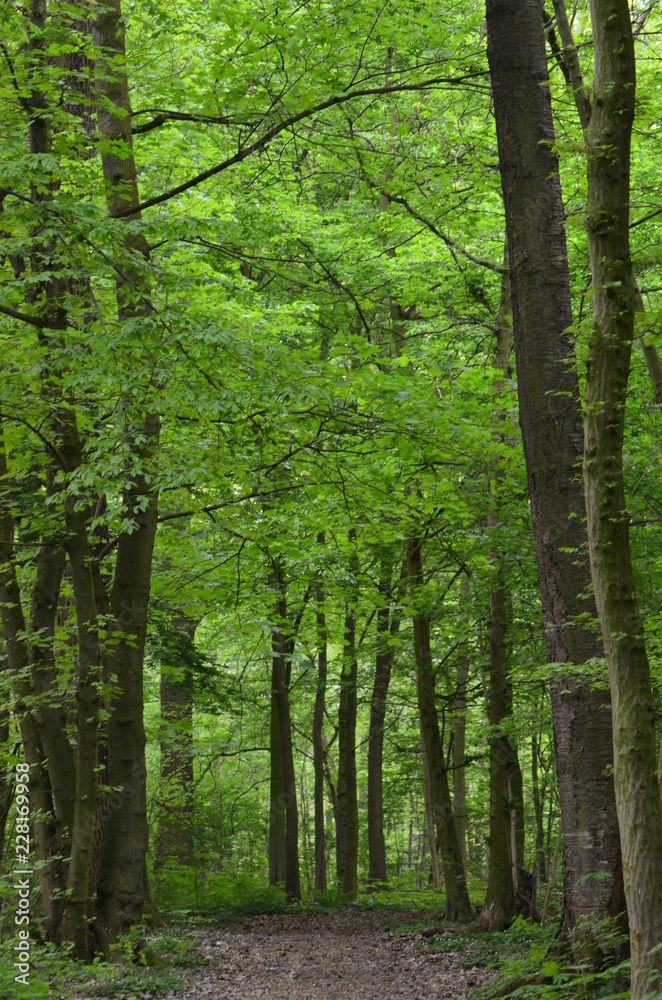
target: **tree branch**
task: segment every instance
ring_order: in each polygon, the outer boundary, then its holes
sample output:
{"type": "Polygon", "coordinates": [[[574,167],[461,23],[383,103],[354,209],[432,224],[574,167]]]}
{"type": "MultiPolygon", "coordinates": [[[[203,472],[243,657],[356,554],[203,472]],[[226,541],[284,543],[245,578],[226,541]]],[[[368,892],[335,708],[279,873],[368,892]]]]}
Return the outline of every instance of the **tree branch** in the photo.
{"type": "Polygon", "coordinates": [[[399,197],[384,191],[382,194],[392,202],[400,205],[405,209],[407,213],[427,227],[430,231],[444,242],[449,249],[456,250],[466,258],[479,266],[484,267],[498,273],[506,273],[506,268],[502,265],[496,265],[490,261],[475,256],[461,246],[454,240],[446,235],[440,230],[433,223],[422,216],[414,209],[409,204],[405,198],[399,197]]]}
{"type": "Polygon", "coordinates": [[[141,125],[132,125],[132,135],[145,134],[171,121],[178,121],[209,125],[239,125],[250,126],[259,123],[259,117],[253,121],[246,120],[242,121],[231,116],[211,116],[192,113],[179,112],[165,109],[147,108],[132,113],[132,120],[141,115],[149,114],[154,116],[151,120],[141,125]]]}
{"type": "Polygon", "coordinates": [[[26,323],[41,329],[47,328],[48,323],[39,317],[29,315],[5,306],[0,305],[0,313],[4,314],[10,317],[26,323]]]}
{"type": "Polygon", "coordinates": [[[268,130],[258,139],[232,156],[185,182],[137,205],[128,207],[114,214],[115,219],[133,216],[148,208],[161,204],[194,187],[247,158],[257,151],[261,151],[282,132],[301,121],[330,108],[341,105],[357,98],[379,96],[394,92],[422,91],[441,84],[454,86],[476,78],[485,76],[486,72],[481,70],[454,77],[443,76],[412,84],[396,84],[370,88],[358,89],[349,93],[339,94],[290,116],[268,130]]]}

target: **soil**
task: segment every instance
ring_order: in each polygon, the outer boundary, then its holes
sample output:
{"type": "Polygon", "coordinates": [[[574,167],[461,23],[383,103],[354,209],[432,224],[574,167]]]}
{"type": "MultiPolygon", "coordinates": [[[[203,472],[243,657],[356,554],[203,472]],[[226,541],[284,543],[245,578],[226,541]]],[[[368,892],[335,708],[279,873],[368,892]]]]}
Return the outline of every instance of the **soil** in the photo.
{"type": "MultiPolygon", "coordinates": [[[[468,957],[468,950],[431,953],[420,952],[421,934],[392,933],[388,928],[421,920],[421,915],[409,912],[341,910],[326,914],[276,915],[245,918],[238,924],[206,930],[200,934],[201,951],[208,964],[191,975],[184,994],[168,994],[167,1000],[338,1000],[384,1000],[394,998],[413,1000],[466,999],[471,988],[485,982],[489,974],[479,968],[462,968],[468,957]]],[[[434,926],[434,915],[430,915],[430,927],[434,926]]]]}

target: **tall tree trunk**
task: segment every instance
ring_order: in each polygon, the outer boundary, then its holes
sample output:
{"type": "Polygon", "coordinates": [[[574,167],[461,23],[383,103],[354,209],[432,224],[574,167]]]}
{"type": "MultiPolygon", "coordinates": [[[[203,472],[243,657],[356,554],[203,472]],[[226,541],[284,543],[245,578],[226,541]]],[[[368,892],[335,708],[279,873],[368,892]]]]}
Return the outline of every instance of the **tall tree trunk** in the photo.
{"type": "Polygon", "coordinates": [[[400,616],[392,607],[393,588],[392,573],[392,561],[385,556],[382,561],[379,588],[380,606],[377,612],[377,628],[375,670],[370,712],[368,747],[368,827],[369,883],[372,887],[387,883],[387,873],[383,807],[383,762],[384,724],[389,686],[395,650],[393,640],[399,628],[400,616]]]}
{"type": "MultiPolygon", "coordinates": [[[[85,512],[81,509],[80,497],[63,488],[60,498],[64,512],[64,547],[68,555],[73,586],[77,631],[76,686],[76,754],[74,770],[71,748],[57,729],[57,701],[41,713],[40,745],[48,763],[50,792],[53,799],[55,829],[61,830],[59,847],[65,847],[66,891],[62,908],[46,903],[45,910],[55,919],[50,931],[54,939],[72,942],[75,958],[88,958],[88,917],[90,876],[96,812],[99,691],[101,660],[85,512]]],[[[64,303],[65,291],[56,254],[56,243],[52,236],[40,237],[32,245],[30,265],[39,286],[30,292],[30,300],[39,307],[44,324],[37,337],[45,360],[42,379],[44,397],[50,406],[52,443],[46,450],[47,490],[52,495],[55,476],[72,476],[82,463],[82,448],[71,398],[63,398],[59,376],[64,362],[59,352],[68,321],[64,303]]],[[[34,682],[38,690],[56,689],[52,645],[55,614],[62,568],[61,558],[43,547],[53,543],[51,538],[41,546],[35,592],[33,596],[31,622],[39,628],[35,655],[27,654],[33,666],[30,688],[34,682]]],[[[27,105],[29,112],[28,129],[31,154],[43,160],[52,154],[50,129],[51,113],[45,79],[39,76],[48,69],[48,58],[43,44],[48,11],[45,0],[30,0],[29,13],[33,80],[27,105]]],[[[45,184],[31,186],[31,199],[36,206],[52,199],[58,183],[54,173],[45,184]]]]}
{"type": "MultiPolygon", "coordinates": [[[[274,625],[272,629],[272,653],[270,712],[270,804],[268,849],[269,865],[269,881],[271,885],[285,885],[285,830],[286,826],[285,811],[286,800],[281,739],[281,728],[279,702],[284,685],[284,673],[282,629],[274,625]]],[[[277,599],[276,609],[280,609],[280,603],[277,599]]]]}
{"type": "MultiPolygon", "coordinates": [[[[453,759],[454,763],[453,780],[453,808],[462,864],[466,868],[466,830],[467,822],[465,749],[466,727],[466,697],[468,674],[468,642],[463,640],[458,649],[456,664],[456,692],[454,708],[453,759]]],[[[460,596],[463,607],[469,599],[469,580],[463,573],[460,586],[460,596]]]]}
{"type": "MultiPolygon", "coordinates": [[[[11,682],[14,713],[18,723],[25,760],[30,769],[31,828],[34,840],[35,860],[40,863],[38,876],[47,936],[50,941],[58,941],[62,911],[62,898],[67,883],[63,858],[68,858],[70,848],[69,831],[64,831],[55,813],[46,756],[44,752],[41,735],[32,710],[32,694],[29,677],[29,656],[26,638],[27,632],[16,571],[14,547],[14,518],[3,496],[0,505],[0,612],[8,666],[11,682]]],[[[7,484],[8,473],[3,428],[0,423],[0,485],[4,488],[7,484]]],[[[70,813],[73,819],[73,795],[70,813]]]]}
{"type": "Polygon", "coordinates": [[[558,164],[553,149],[554,138],[543,29],[539,0],[487,0],[488,56],[493,93],[507,233],[520,416],[540,585],[547,658],[550,663],[567,664],[561,677],[550,686],[563,835],[564,908],[563,931],[572,929],[580,915],[613,916],[624,910],[619,838],[612,778],[611,717],[604,693],[591,689],[572,668],[602,654],[602,649],[584,620],[594,616],[589,567],[581,557],[586,537],[583,525],[584,497],[576,472],[582,456],[582,422],[572,344],[568,331],[572,323],[571,299],[558,164]],[[581,878],[599,872],[602,878],[581,878]]]}
{"type": "Polygon", "coordinates": [[[352,527],[347,534],[351,550],[349,565],[350,580],[347,587],[345,606],[344,637],[340,684],[340,696],[338,716],[338,760],[336,842],[336,862],[338,883],[344,895],[351,900],[355,900],[358,892],[358,856],[359,836],[356,761],[357,676],[358,668],[356,649],[356,609],[358,594],[358,554],[356,548],[356,531],[352,527]]]}
{"type": "MultiPolygon", "coordinates": [[[[146,903],[146,853],[148,848],[143,681],[143,661],[153,553],[157,523],[157,501],[154,482],[160,423],[157,413],[149,411],[138,419],[131,414],[127,401],[125,434],[134,462],[126,465],[129,484],[124,495],[125,517],[133,522],[133,531],[120,534],[110,599],[112,652],[107,668],[117,679],[107,725],[107,784],[122,790],[117,807],[107,811],[104,847],[98,890],[99,922],[112,939],[124,928],[141,921],[146,903]]],[[[95,70],[95,92],[100,100],[97,115],[99,130],[104,140],[101,157],[110,217],[140,204],[131,135],[131,111],[126,65],[124,29],[120,0],[112,0],[98,9],[92,36],[100,51],[95,70]]],[[[117,294],[119,323],[140,321],[143,329],[143,352],[150,353],[152,303],[146,269],[149,251],[143,233],[127,228],[123,241],[126,252],[118,271],[117,294]]],[[[134,213],[130,220],[137,221],[140,216],[134,213]]]]}
{"type": "Polygon", "coordinates": [[[544,819],[544,793],[540,786],[538,765],[539,743],[535,732],[532,739],[531,756],[531,779],[536,828],[535,847],[535,873],[537,881],[541,884],[545,882],[547,878],[545,850],[544,819]]]}
{"type": "Polygon", "coordinates": [[[93,580],[85,514],[75,509],[74,499],[65,501],[65,516],[69,535],[66,545],[72,577],[78,639],[76,738],[77,753],[74,815],[67,883],[67,892],[62,921],[62,939],[73,942],[73,956],[82,960],[89,957],[88,928],[89,892],[94,838],[96,830],[96,814],[98,747],[99,691],[101,676],[101,657],[93,580]]]}
{"type": "MultiPolygon", "coordinates": [[[[490,726],[490,854],[486,899],[477,924],[483,930],[498,931],[509,926],[515,914],[515,899],[513,871],[514,858],[512,853],[509,779],[513,764],[514,749],[504,727],[504,721],[512,715],[512,700],[508,671],[506,642],[507,624],[507,602],[505,556],[497,539],[500,520],[503,471],[497,458],[491,471],[488,525],[493,533],[491,557],[493,569],[489,598],[489,626],[488,630],[489,672],[488,718],[490,726]]],[[[497,321],[497,342],[494,368],[499,374],[494,383],[495,404],[503,390],[508,371],[510,350],[510,295],[508,275],[502,277],[500,308],[497,321]]],[[[497,408],[494,415],[494,438],[502,439],[503,415],[497,408]]]]}
{"type": "Polygon", "coordinates": [[[512,714],[506,655],[506,594],[504,578],[504,566],[499,564],[490,592],[489,631],[488,639],[490,669],[489,680],[488,718],[490,725],[490,810],[489,843],[490,847],[488,881],[485,903],[477,923],[481,930],[494,932],[509,927],[515,914],[515,898],[512,872],[511,827],[508,779],[512,758],[512,747],[503,729],[503,721],[512,714]]]}
{"type": "Polygon", "coordinates": [[[435,822],[444,875],[446,898],[446,918],[454,920],[468,917],[471,909],[466,882],[466,875],[462,863],[455,825],[446,764],[440,735],[435,696],[435,685],[430,638],[430,619],[420,604],[420,592],[423,582],[421,540],[412,536],[407,543],[407,566],[413,612],[414,649],[416,668],[416,681],[421,739],[428,770],[435,822]]]}
{"type": "Polygon", "coordinates": [[[624,877],[630,930],[632,999],[637,1000],[660,985],[656,976],[662,976],[662,822],[650,672],[632,568],[622,462],[625,407],[634,329],[634,313],[629,244],[630,144],[635,102],[635,62],[629,6],[625,0],[590,0],[595,55],[594,104],[588,134],[588,176],[587,231],[593,287],[593,324],[587,368],[584,469],[592,577],[611,686],[614,742],[614,778],[622,844],[624,877]]]}
{"type": "Polygon", "coordinates": [[[301,898],[298,846],[298,816],[296,778],[294,767],[289,696],[289,665],[294,645],[288,635],[286,583],[282,567],[276,562],[272,578],[276,599],[272,629],[271,747],[270,835],[269,850],[271,884],[283,883],[288,900],[297,900],[301,898]]]}
{"type": "MultiPolygon", "coordinates": [[[[325,892],[327,887],[325,829],[324,770],[324,740],[323,731],[325,700],[327,680],[328,635],[327,631],[323,584],[321,578],[317,582],[315,598],[316,608],[318,678],[315,698],[312,735],[314,778],[314,851],[315,865],[314,884],[315,892],[325,892]]],[[[324,532],[320,532],[317,537],[318,544],[323,545],[325,540],[324,532]]]]}

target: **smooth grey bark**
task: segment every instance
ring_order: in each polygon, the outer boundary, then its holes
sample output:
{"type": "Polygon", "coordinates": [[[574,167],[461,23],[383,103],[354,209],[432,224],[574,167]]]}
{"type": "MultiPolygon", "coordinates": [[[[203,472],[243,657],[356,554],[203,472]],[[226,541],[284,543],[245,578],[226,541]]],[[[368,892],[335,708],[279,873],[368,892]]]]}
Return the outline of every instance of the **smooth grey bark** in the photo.
{"type": "Polygon", "coordinates": [[[561,192],[554,141],[544,36],[539,0],[487,0],[488,56],[493,95],[507,233],[520,420],[523,441],[541,595],[547,662],[561,665],[550,686],[563,837],[564,910],[562,931],[570,931],[581,916],[617,916],[624,908],[619,836],[612,778],[611,716],[606,694],[592,689],[573,668],[603,655],[603,649],[588,622],[595,617],[589,568],[582,555],[586,542],[583,489],[577,475],[582,459],[582,420],[571,336],[572,312],[561,192]],[[601,878],[581,878],[600,872],[601,878]]]}

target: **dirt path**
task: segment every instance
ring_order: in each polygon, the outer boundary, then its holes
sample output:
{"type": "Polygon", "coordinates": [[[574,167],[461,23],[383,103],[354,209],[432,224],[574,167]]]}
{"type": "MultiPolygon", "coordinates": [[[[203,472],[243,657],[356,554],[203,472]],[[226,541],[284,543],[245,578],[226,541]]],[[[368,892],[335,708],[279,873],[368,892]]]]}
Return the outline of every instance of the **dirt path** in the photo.
{"type": "Polygon", "coordinates": [[[245,918],[240,924],[207,930],[201,936],[201,950],[208,964],[193,975],[184,994],[172,995],[167,1000],[343,1000],[389,1000],[394,997],[412,1000],[465,999],[471,987],[485,980],[486,974],[483,969],[461,968],[466,952],[422,954],[415,948],[416,934],[391,934],[384,926],[412,922],[413,913],[375,912],[345,910],[330,913],[245,918]]]}

